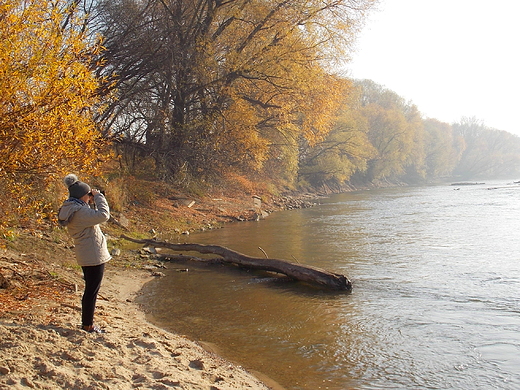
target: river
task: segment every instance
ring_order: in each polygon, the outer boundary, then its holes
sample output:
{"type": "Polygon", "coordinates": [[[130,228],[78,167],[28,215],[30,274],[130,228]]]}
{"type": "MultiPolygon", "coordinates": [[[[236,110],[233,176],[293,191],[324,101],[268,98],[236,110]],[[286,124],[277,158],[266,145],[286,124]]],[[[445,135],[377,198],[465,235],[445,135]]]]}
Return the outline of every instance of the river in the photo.
{"type": "Polygon", "coordinates": [[[148,284],[141,299],[148,305],[151,320],[163,328],[215,345],[221,355],[250,369],[264,373],[289,390],[402,389],[519,389],[520,382],[520,186],[502,182],[480,185],[395,188],[339,194],[323,200],[316,207],[275,213],[263,221],[227,224],[224,228],[183,237],[182,241],[221,245],[252,256],[278,258],[314,265],[347,275],[353,282],[353,293],[331,293],[293,283],[283,282],[233,267],[192,264],[168,264],[167,275],[148,284]]]}

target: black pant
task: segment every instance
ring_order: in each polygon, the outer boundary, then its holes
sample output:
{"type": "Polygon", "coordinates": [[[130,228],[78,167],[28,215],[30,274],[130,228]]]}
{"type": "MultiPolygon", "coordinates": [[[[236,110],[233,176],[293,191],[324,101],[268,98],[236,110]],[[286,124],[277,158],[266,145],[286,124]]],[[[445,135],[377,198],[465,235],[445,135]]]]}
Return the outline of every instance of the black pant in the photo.
{"type": "Polygon", "coordinates": [[[96,301],[103,277],[104,273],[105,264],[94,266],[86,266],[82,267],[85,283],[85,290],[82,299],[82,326],[89,326],[93,325],[93,321],[96,301]]]}

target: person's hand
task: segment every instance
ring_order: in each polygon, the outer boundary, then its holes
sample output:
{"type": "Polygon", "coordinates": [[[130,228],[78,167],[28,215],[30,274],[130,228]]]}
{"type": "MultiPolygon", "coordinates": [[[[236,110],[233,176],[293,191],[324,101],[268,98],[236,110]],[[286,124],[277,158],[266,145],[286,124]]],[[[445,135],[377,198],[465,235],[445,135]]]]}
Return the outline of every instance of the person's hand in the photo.
{"type": "Polygon", "coordinates": [[[91,189],[91,192],[93,196],[94,196],[100,193],[100,191],[96,189],[91,189]]]}

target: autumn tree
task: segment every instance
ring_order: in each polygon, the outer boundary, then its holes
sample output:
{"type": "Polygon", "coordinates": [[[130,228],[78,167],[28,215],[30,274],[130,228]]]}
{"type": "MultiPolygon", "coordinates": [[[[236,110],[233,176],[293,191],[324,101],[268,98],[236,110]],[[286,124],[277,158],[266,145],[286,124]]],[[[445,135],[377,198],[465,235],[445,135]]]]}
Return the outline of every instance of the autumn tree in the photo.
{"type": "Polygon", "coordinates": [[[369,161],[369,167],[365,176],[367,181],[394,179],[402,178],[407,174],[413,173],[414,177],[424,176],[424,143],[421,115],[416,106],[407,102],[394,92],[370,80],[364,80],[357,82],[363,91],[361,102],[361,112],[368,122],[368,137],[377,152],[374,158],[369,161]]]}
{"type": "Polygon", "coordinates": [[[453,134],[453,130],[451,125],[438,120],[429,118],[424,121],[425,139],[425,148],[426,154],[425,159],[427,174],[428,178],[437,178],[450,176],[460,157],[459,151],[461,149],[457,147],[457,140],[453,134]]]}
{"type": "Polygon", "coordinates": [[[99,136],[94,122],[92,108],[97,102],[94,96],[98,84],[89,67],[99,47],[90,40],[86,40],[84,26],[81,20],[76,17],[76,10],[63,0],[13,0],[0,2],[0,143],[2,151],[0,155],[0,185],[2,189],[1,218],[4,223],[8,216],[28,210],[29,206],[40,205],[47,184],[68,171],[87,171],[96,161],[99,144],[99,136]]]}
{"type": "Polygon", "coordinates": [[[341,189],[344,184],[350,181],[354,173],[362,173],[366,171],[368,166],[368,161],[375,156],[376,151],[368,139],[368,121],[360,112],[360,88],[351,88],[349,80],[343,80],[347,85],[344,89],[345,93],[342,103],[332,129],[323,140],[316,143],[311,147],[304,141],[300,155],[301,163],[299,174],[301,179],[319,188],[324,187],[336,189],[341,189]]]}
{"type": "Polygon", "coordinates": [[[229,169],[241,171],[257,171],[266,166],[275,169],[274,161],[284,161],[285,167],[297,167],[297,146],[300,135],[312,143],[322,138],[330,129],[339,100],[334,90],[338,84],[326,69],[326,64],[342,56],[374,1],[334,0],[317,1],[277,0],[152,0],[144,2],[133,0],[101,1],[99,25],[106,40],[104,57],[107,65],[100,71],[111,80],[115,80],[119,99],[104,112],[105,134],[116,140],[121,150],[139,161],[139,156],[150,156],[155,160],[156,175],[180,181],[196,175],[208,179],[229,169]]]}

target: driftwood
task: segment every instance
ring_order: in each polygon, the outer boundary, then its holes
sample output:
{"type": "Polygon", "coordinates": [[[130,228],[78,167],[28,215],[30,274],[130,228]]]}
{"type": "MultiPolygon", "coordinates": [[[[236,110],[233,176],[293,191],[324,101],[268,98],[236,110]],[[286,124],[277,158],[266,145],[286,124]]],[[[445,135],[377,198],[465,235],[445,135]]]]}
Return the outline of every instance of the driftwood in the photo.
{"type": "Polygon", "coordinates": [[[221,246],[214,245],[192,244],[176,244],[149,239],[135,239],[121,234],[121,238],[137,243],[155,247],[167,248],[176,251],[194,251],[205,254],[215,254],[221,256],[223,262],[254,269],[280,273],[285,275],[292,279],[308,283],[324,286],[333,290],[341,290],[352,291],[352,286],[351,281],[344,275],[333,273],[313,266],[298,264],[282,260],[252,257],[242,254],[221,246]]]}

